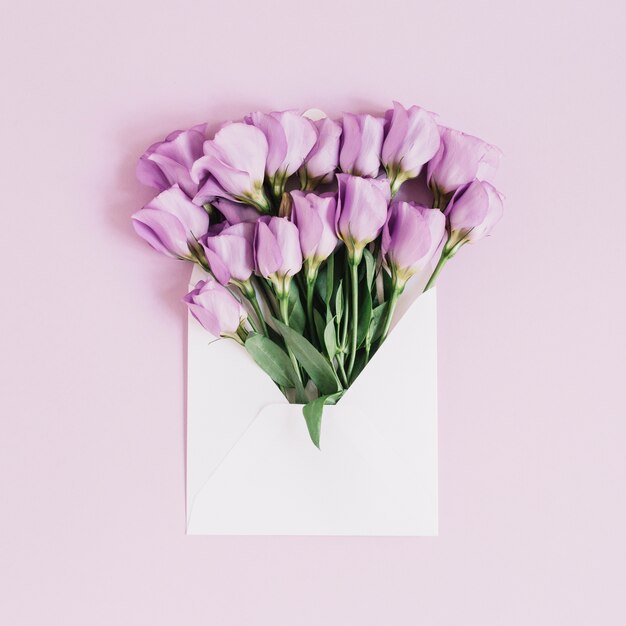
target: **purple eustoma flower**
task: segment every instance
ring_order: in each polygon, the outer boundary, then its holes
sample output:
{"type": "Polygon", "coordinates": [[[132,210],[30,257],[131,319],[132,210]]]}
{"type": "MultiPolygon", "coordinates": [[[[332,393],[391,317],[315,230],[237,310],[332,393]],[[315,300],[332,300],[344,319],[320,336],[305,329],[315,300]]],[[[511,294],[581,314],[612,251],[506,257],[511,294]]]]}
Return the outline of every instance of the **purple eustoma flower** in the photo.
{"type": "Polygon", "coordinates": [[[309,153],[301,170],[302,188],[311,191],[320,183],[328,183],[332,181],[339,162],[339,150],[342,128],[340,124],[327,117],[314,121],[318,135],[316,143],[309,153]]]}
{"type": "Polygon", "coordinates": [[[284,111],[266,114],[258,112],[253,113],[246,117],[246,121],[262,131],[267,139],[268,147],[268,153],[265,171],[270,182],[275,197],[280,198],[283,192],[287,178],[294,174],[302,165],[305,159],[317,141],[318,136],[315,126],[311,120],[294,111],[284,111]]]}
{"type": "Polygon", "coordinates": [[[442,212],[438,209],[433,209],[407,202],[394,202],[390,208],[388,218],[382,233],[381,251],[394,279],[394,286],[401,291],[410,277],[422,271],[428,266],[440,247],[445,235],[446,219],[442,212]]]}
{"type": "Polygon", "coordinates": [[[206,330],[216,337],[229,337],[237,339],[237,331],[247,318],[247,313],[240,303],[228,290],[212,278],[196,283],[196,287],[183,298],[192,314],[206,330]]]}
{"type": "Polygon", "coordinates": [[[137,177],[143,184],[163,191],[176,184],[192,199],[198,191],[198,184],[192,180],[190,173],[193,164],[203,153],[206,124],[201,124],[184,131],[176,131],[167,136],[163,141],[155,143],[147,149],[138,162],[136,172],[137,177]]]}
{"type": "Polygon", "coordinates": [[[191,170],[191,176],[194,181],[202,184],[194,199],[195,204],[204,204],[218,197],[253,205],[262,213],[269,212],[270,206],[263,190],[264,173],[268,152],[267,141],[263,132],[253,126],[241,123],[231,123],[219,130],[213,140],[204,142],[204,155],[195,162],[191,170]]]}
{"type": "Polygon", "coordinates": [[[475,179],[491,182],[499,164],[502,154],[498,148],[485,142],[478,138],[450,128],[440,127],[441,142],[438,151],[428,164],[427,171],[427,180],[430,187],[441,194],[450,194],[475,179]]]}
{"type": "Polygon", "coordinates": [[[499,192],[489,182],[475,180],[469,184],[458,190],[453,197],[445,212],[449,222],[450,238],[446,245],[446,251],[456,250],[463,244],[467,242],[474,242],[487,236],[503,215],[503,195],[499,192]]]}
{"type": "Polygon", "coordinates": [[[302,255],[307,265],[308,278],[312,279],[316,274],[320,264],[334,252],[339,242],[335,228],[337,202],[335,194],[327,193],[319,195],[312,193],[305,193],[301,191],[293,191],[291,194],[293,203],[291,217],[298,229],[302,255]]]}
{"type": "Polygon", "coordinates": [[[387,216],[388,205],[390,198],[390,189],[388,181],[343,174],[337,174],[338,196],[336,223],[336,231],[339,238],[343,240],[347,247],[349,257],[354,264],[359,264],[365,245],[376,239],[385,223],[387,216]]]}
{"type": "Polygon", "coordinates": [[[258,210],[251,206],[222,198],[217,198],[210,203],[218,209],[225,219],[230,225],[238,224],[242,222],[256,222],[260,216],[258,210]]]}
{"type": "Polygon", "coordinates": [[[291,277],[301,270],[303,261],[299,238],[298,228],[288,219],[284,217],[273,217],[271,218],[263,218],[257,222],[254,243],[254,252],[257,272],[262,276],[272,281],[279,299],[288,294],[291,277]]]}
{"type": "Polygon", "coordinates": [[[436,154],[440,144],[439,130],[433,115],[420,107],[412,106],[407,110],[401,104],[394,102],[394,109],[386,112],[387,127],[386,135],[382,149],[382,162],[386,170],[391,186],[392,196],[396,193],[403,182],[407,180],[418,176],[423,166],[436,154]]]}
{"type": "Polygon", "coordinates": [[[370,115],[359,115],[344,113],[342,125],[343,131],[339,161],[342,172],[354,175],[370,177],[376,177],[379,173],[384,131],[384,120],[370,115]]]}
{"type": "Polygon", "coordinates": [[[132,216],[132,221],[135,231],[155,249],[165,254],[176,258],[192,260],[193,256],[189,249],[189,245],[196,246],[198,240],[206,234],[209,228],[209,216],[203,208],[192,203],[188,197],[176,184],[162,192],[140,210],[132,216]]]}
{"type": "Polygon", "coordinates": [[[248,288],[248,284],[255,267],[254,263],[253,244],[255,224],[242,222],[225,228],[217,235],[206,237],[202,243],[208,264],[214,276],[221,284],[225,285],[231,282],[242,288],[248,288]]]}

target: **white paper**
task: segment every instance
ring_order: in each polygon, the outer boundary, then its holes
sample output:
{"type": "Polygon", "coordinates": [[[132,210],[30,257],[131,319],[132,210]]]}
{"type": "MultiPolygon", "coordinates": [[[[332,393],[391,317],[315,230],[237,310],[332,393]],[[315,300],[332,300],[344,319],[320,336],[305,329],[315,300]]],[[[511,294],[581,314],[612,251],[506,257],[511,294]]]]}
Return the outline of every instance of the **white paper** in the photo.
{"type": "MultiPolygon", "coordinates": [[[[190,315],[188,341],[187,469],[187,534],[338,535],[399,535],[428,536],[437,535],[437,425],[436,302],[435,289],[419,297],[407,310],[378,352],[337,405],[324,408],[320,451],[310,441],[300,405],[289,405],[277,387],[238,344],[230,340],[213,340],[190,315]]],[[[413,297],[408,293],[404,305],[413,297]]]]}

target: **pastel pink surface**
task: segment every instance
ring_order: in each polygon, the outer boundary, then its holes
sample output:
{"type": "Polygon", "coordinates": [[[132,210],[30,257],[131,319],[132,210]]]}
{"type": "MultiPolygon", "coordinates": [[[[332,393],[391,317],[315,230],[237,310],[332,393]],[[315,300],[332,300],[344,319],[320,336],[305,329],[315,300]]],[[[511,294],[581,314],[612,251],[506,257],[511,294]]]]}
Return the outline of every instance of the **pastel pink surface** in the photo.
{"type": "Polygon", "coordinates": [[[168,626],[172,624],[372,625],[386,624],[582,626],[624,624],[626,427],[623,389],[626,305],[624,289],[626,211],[619,190],[624,174],[624,11],[621,3],[538,1],[511,3],[445,1],[342,4],[322,0],[309,10],[295,3],[156,1],[39,2],[4,6],[0,41],[2,86],[0,175],[2,183],[2,356],[0,364],[0,624],[27,624],[168,626]],[[184,533],[184,295],[189,267],[155,254],[134,235],[129,218],[152,195],[134,180],[135,161],[145,147],[174,129],[207,120],[213,125],[251,110],[315,106],[334,113],[383,109],[392,98],[439,112],[444,122],[498,144],[506,154],[496,185],[507,195],[506,216],[491,239],[461,251],[440,280],[440,537],[431,539],[186,537],[184,533]]]}

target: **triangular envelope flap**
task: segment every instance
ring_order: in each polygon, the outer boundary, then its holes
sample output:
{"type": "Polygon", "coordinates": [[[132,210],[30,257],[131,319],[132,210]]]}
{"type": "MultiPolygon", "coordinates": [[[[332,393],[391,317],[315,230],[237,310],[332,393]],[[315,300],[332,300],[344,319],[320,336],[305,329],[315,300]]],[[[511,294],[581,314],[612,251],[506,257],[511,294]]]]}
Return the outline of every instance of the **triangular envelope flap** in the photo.
{"type": "MultiPolygon", "coordinates": [[[[231,340],[214,338],[189,314],[188,321],[187,416],[187,505],[189,511],[193,499],[204,483],[266,404],[279,402],[284,399],[280,391],[266,373],[261,370],[242,347],[231,340]]],[[[195,285],[206,274],[194,271],[191,282],[195,285]]]]}
{"type": "Polygon", "coordinates": [[[303,431],[301,407],[286,404],[268,406],[212,476],[195,500],[188,528],[189,534],[390,534],[435,533],[436,515],[420,515],[420,507],[432,503],[431,474],[420,476],[415,467],[404,464],[384,445],[367,447],[377,453],[364,455],[362,446],[354,446],[354,434],[338,428],[340,419],[330,421],[325,431],[325,442],[322,452],[313,447],[303,431]]]}

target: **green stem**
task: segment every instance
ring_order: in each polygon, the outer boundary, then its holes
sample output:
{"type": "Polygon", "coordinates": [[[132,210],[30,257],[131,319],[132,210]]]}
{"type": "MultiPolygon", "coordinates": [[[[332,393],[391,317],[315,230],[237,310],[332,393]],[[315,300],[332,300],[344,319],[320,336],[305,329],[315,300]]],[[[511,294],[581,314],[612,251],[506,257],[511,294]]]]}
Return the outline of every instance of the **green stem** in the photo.
{"type": "MultiPolygon", "coordinates": [[[[288,306],[289,304],[288,295],[279,298],[280,306],[280,313],[282,321],[285,325],[289,326],[289,317],[288,306]]],[[[302,383],[302,379],[298,362],[288,345],[286,345],[287,351],[291,360],[293,366],[300,383],[302,383]]]]}
{"type": "Polygon", "coordinates": [[[306,301],[307,307],[307,320],[309,327],[309,331],[311,339],[314,340],[315,338],[315,327],[313,313],[313,304],[315,281],[315,276],[311,277],[307,277],[306,301]]]}
{"type": "Polygon", "coordinates": [[[249,314],[247,317],[247,320],[250,325],[252,329],[255,333],[258,333],[258,329],[257,325],[254,320],[249,314]]]}
{"type": "Polygon", "coordinates": [[[267,326],[255,292],[253,288],[247,296],[252,306],[259,321],[264,334],[267,336],[269,335],[267,326]]]}
{"type": "Polygon", "coordinates": [[[345,388],[349,387],[348,382],[348,378],[345,371],[343,359],[343,355],[339,355],[337,359],[337,363],[342,383],[345,388]]]}
{"type": "Polygon", "coordinates": [[[349,302],[347,293],[349,288],[349,282],[348,278],[349,272],[348,266],[346,264],[346,279],[344,283],[344,294],[343,299],[345,304],[344,305],[341,333],[341,346],[344,351],[347,347],[347,342],[348,314],[349,302]]]}
{"type": "Polygon", "coordinates": [[[358,270],[359,262],[354,262],[350,259],[351,283],[351,292],[352,296],[351,303],[351,321],[352,325],[351,329],[351,343],[350,358],[347,371],[349,377],[351,376],[356,357],[357,347],[358,321],[358,270]]]}
{"type": "Polygon", "coordinates": [[[450,257],[444,250],[429,280],[424,289],[424,292],[428,290],[433,287],[437,278],[443,267],[447,261],[450,257]]]}
{"type": "Polygon", "coordinates": [[[241,325],[237,330],[235,334],[229,335],[228,336],[236,340],[236,341],[242,345],[244,345],[247,338],[247,334],[245,330],[241,325]]]}
{"type": "Polygon", "coordinates": [[[279,311],[277,307],[274,295],[269,285],[265,279],[261,278],[255,278],[256,284],[259,284],[264,293],[267,303],[270,308],[275,316],[279,316],[279,311]]]}
{"type": "Polygon", "coordinates": [[[394,286],[391,296],[388,302],[387,307],[385,314],[385,320],[383,329],[380,340],[381,345],[386,338],[389,332],[394,313],[398,300],[401,290],[394,286]]]}

